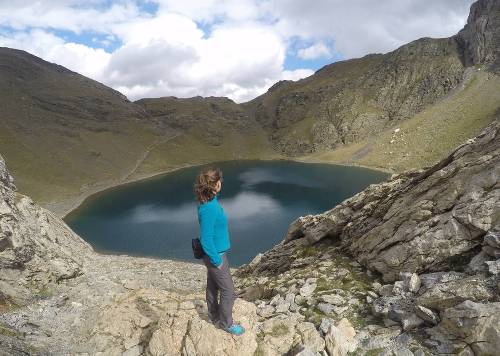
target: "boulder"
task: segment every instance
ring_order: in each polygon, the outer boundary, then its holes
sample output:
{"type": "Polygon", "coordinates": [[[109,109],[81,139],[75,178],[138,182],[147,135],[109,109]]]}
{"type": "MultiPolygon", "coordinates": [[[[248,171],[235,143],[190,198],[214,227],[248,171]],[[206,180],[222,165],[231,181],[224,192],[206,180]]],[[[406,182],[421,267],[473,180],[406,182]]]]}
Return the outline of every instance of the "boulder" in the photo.
{"type": "Polygon", "coordinates": [[[347,319],[343,318],[335,325],[330,325],[329,329],[325,337],[325,342],[327,351],[330,356],[345,356],[349,352],[353,352],[356,347],[355,339],[356,331],[347,319]]]}
{"type": "Polygon", "coordinates": [[[465,301],[454,307],[444,310],[441,314],[442,321],[436,328],[452,343],[456,340],[460,341],[469,346],[474,355],[496,355],[500,349],[500,302],[484,304],[471,301],[465,301]]]}
{"type": "Polygon", "coordinates": [[[484,251],[480,251],[478,254],[473,257],[467,266],[467,270],[471,272],[472,273],[477,273],[484,272],[487,270],[487,266],[485,262],[490,260],[492,258],[484,251]]]}
{"type": "Polygon", "coordinates": [[[323,302],[335,305],[344,305],[346,302],[346,300],[340,296],[335,294],[330,294],[326,295],[321,295],[320,298],[323,302]]]}
{"type": "Polygon", "coordinates": [[[500,273],[500,259],[498,259],[494,261],[487,261],[485,264],[487,265],[488,271],[491,275],[496,276],[498,276],[500,273]]]}
{"type": "Polygon", "coordinates": [[[441,311],[459,304],[466,300],[470,300],[478,302],[492,301],[496,294],[493,280],[480,275],[452,280],[447,282],[440,282],[433,284],[427,288],[417,297],[418,304],[432,309],[436,309],[441,311]]]}
{"type": "Polygon", "coordinates": [[[500,227],[496,225],[496,227],[492,229],[485,235],[484,240],[485,244],[490,246],[491,247],[496,249],[500,249],[500,227]]]}
{"type": "MultiPolygon", "coordinates": [[[[237,298],[233,308],[233,319],[241,324],[245,329],[245,333],[237,337],[217,328],[207,321],[199,313],[195,308],[183,310],[177,308],[173,304],[170,311],[161,316],[149,341],[148,350],[152,355],[172,355],[185,354],[208,355],[252,355],[257,348],[256,333],[256,310],[253,304],[237,298]]],[[[117,321],[111,319],[109,323],[117,321]]]]}
{"type": "Polygon", "coordinates": [[[399,274],[403,282],[403,286],[405,291],[408,291],[412,293],[417,293],[420,288],[421,284],[421,280],[417,274],[413,273],[404,272],[399,274]]]}
{"type": "Polygon", "coordinates": [[[325,342],[315,327],[314,323],[308,322],[300,322],[296,327],[296,331],[300,336],[301,340],[301,344],[311,350],[317,353],[321,352],[325,347],[325,342]]]}
{"type": "Polygon", "coordinates": [[[439,316],[433,311],[432,310],[427,308],[420,305],[417,305],[415,308],[416,315],[426,322],[431,324],[432,325],[437,325],[439,322],[439,316]]]}
{"type": "MultiPolygon", "coordinates": [[[[393,282],[398,280],[400,272],[420,273],[445,270],[450,260],[465,264],[469,262],[469,255],[482,244],[486,233],[499,224],[498,205],[500,198],[500,190],[491,188],[496,184],[500,171],[500,120],[494,120],[473,139],[459,146],[447,156],[432,166],[421,170],[401,173],[384,182],[372,185],[328,211],[318,215],[300,218],[295,221],[286,239],[287,243],[298,237],[316,241],[325,238],[339,239],[342,248],[350,252],[354,259],[369,269],[381,273],[385,281],[393,282]]],[[[493,246],[487,245],[487,253],[492,253],[493,246]]]]}
{"type": "Polygon", "coordinates": [[[305,283],[300,289],[299,291],[300,295],[304,297],[308,297],[312,295],[315,290],[317,286],[315,283],[305,283]]]}

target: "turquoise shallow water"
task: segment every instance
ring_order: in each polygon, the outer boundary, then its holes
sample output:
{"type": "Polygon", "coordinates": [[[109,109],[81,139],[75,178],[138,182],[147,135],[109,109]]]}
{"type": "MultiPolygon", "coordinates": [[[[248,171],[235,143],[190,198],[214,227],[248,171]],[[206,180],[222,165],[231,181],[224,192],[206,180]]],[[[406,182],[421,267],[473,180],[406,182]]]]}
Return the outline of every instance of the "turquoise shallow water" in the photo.
{"type": "MultiPolygon", "coordinates": [[[[388,174],[363,168],[311,163],[300,163],[292,161],[270,161],[246,160],[220,162],[209,165],[222,168],[224,180],[219,199],[228,217],[231,249],[228,255],[231,266],[235,267],[248,262],[257,254],[270,248],[282,240],[291,222],[300,216],[319,213],[332,208],[338,203],[362,190],[370,184],[385,180],[388,174]]],[[[191,238],[198,236],[199,229],[196,206],[192,188],[195,177],[204,166],[197,166],[182,169],[166,174],[109,189],[89,197],[80,207],[72,212],[64,219],[70,227],[93,246],[95,250],[104,253],[123,254],[195,261],[191,249],[191,238]]]]}

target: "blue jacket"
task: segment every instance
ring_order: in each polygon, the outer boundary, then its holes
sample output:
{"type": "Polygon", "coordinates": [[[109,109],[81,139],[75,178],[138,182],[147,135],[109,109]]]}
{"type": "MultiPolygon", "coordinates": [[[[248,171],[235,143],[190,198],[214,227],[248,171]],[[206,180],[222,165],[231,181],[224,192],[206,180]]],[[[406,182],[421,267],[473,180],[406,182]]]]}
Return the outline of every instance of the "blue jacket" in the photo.
{"type": "Polygon", "coordinates": [[[230,247],[230,243],[228,227],[228,221],[224,211],[218,200],[218,193],[212,199],[204,203],[198,204],[198,218],[200,229],[200,241],[204,251],[208,256],[213,265],[218,266],[222,263],[222,259],[219,253],[228,250],[230,247]]]}

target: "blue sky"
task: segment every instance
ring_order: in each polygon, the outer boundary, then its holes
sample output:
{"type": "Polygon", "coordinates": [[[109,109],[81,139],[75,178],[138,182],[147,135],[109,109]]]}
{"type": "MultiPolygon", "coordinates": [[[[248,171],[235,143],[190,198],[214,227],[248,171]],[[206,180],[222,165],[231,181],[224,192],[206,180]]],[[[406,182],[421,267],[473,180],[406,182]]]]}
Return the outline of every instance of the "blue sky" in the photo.
{"type": "Polygon", "coordinates": [[[133,100],[143,97],[173,96],[227,96],[238,102],[247,101],[263,93],[278,80],[296,80],[310,75],[320,68],[335,61],[364,56],[369,53],[385,53],[420,37],[447,37],[454,34],[464,26],[472,0],[354,0],[349,2],[337,0],[317,0],[313,2],[301,0],[90,0],[41,0],[37,1],[19,0],[15,2],[0,1],[0,45],[25,50],[48,61],[57,63],[119,90],[133,100]]]}

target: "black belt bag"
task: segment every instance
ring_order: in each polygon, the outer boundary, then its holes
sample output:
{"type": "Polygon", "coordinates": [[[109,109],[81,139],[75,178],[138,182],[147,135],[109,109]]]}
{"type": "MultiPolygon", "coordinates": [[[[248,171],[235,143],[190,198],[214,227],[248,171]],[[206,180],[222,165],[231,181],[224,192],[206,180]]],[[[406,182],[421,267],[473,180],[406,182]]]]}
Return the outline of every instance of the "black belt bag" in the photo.
{"type": "Polygon", "coordinates": [[[196,259],[201,259],[205,254],[204,250],[203,249],[199,238],[196,238],[192,239],[192,244],[193,254],[196,259]]]}

